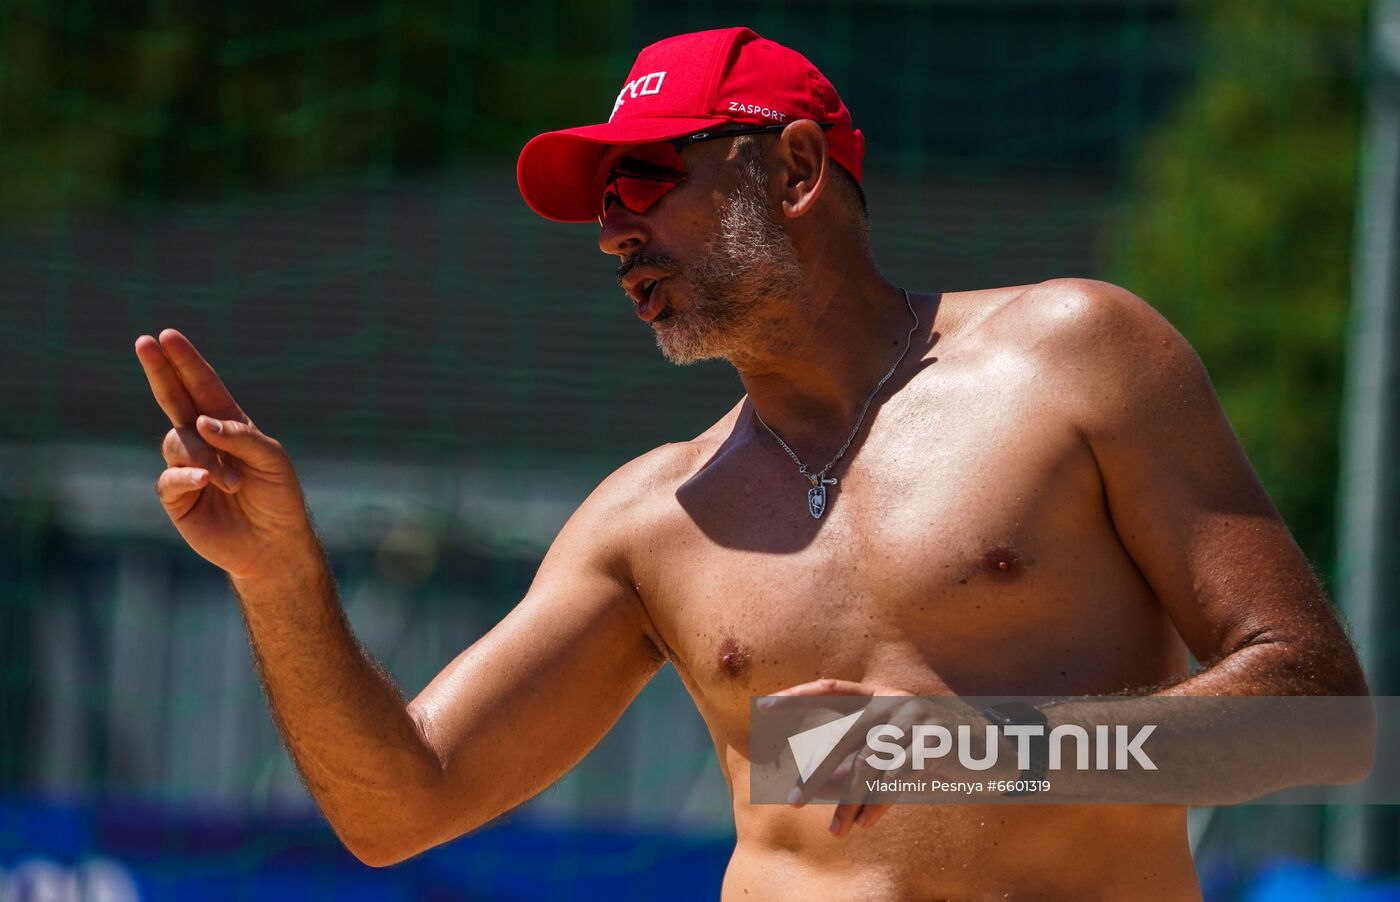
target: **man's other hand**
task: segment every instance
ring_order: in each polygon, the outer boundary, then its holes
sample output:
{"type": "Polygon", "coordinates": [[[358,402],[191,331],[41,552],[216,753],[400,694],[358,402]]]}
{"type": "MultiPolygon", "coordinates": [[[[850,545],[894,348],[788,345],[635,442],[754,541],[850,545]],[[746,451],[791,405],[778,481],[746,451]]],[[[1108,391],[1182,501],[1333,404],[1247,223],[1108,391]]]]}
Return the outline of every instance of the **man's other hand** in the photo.
{"type": "Polygon", "coordinates": [[[134,347],[156,400],[172,424],[161,446],[166,466],[155,484],[160,501],[181,535],[196,552],[237,579],[252,579],[274,568],[286,569],[290,553],[316,547],[302,492],[288,456],[279,443],[259,430],[234,400],[218,376],[185,335],[168,328],[156,338],[143,334],[134,347]]]}

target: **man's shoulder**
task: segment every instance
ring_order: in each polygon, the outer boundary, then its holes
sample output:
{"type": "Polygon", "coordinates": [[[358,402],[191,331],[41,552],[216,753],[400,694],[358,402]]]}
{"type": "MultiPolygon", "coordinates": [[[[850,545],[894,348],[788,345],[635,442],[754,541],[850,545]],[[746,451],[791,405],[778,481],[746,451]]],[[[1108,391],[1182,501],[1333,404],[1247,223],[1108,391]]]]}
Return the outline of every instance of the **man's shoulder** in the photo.
{"type": "Polygon", "coordinates": [[[626,521],[631,529],[638,526],[638,520],[654,515],[701,463],[703,451],[699,440],[665,443],[632,459],[617,468],[599,483],[584,504],[598,520],[616,524],[626,521]]]}
{"type": "Polygon", "coordinates": [[[1203,364],[1185,338],[1149,303],[1128,290],[1108,282],[1078,278],[1060,278],[1028,286],[1001,302],[984,320],[988,346],[1016,352],[1029,364],[1044,395],[1058,397],[1077,420],[1115,416],[1138,404],[1147,395],[1164,392],[1213,395],[1203,364]]]}
{"type": "Polygon", "coordinates": [[[986,327],[997,346],[1018,348],[1034,356],[1040,363],[1098,377],[1151,365],[1155,369],[1199,366],[1199,361],[1186,339],[1149,303],[1128,290],[1108,282],[1079,278],[1060,278],[1027,286],[1009,297],[987,316],[986,327]]]}
{"type": "Polygon", "coordinates": [[[554,556],[582,554],[592,559],[609,562],[603,566],[616,572],[626,572],[638,549],[638,540],[654,537],[666,514],[674,505],[669,502],[697,453],[690,442],[677,442],[660,446],[625,463],[602,480],[572,513],[553,542],[549,553],[554,556]]]}
{"type": "Polygon", "coordinates": [[[702,453],[701,444],[699,438],[662,444],[630,460],[613,471],[599,488],[606,486],[611,492],[632,496],[664,490],[673,490],[693,472],[702,453]]]}
{"type": "Polygon", "coordinates": [[[743,403],[742,398],[722,417],[702,433],[690,439],[662,444],[624,463],[603,479],[586,500],[582,508],[593,522],[609,529],[620,529],[626,534],[647,534],[670,512],[674,512],[676,491],[714,455],[732,429],[743,403]]]}
{"type": "Polygon", "coordinates": [[[993,315],[998,330],[1022,336],[1031,347],[1044,346],[1049,351],[1088,350],[1109,340],[1134,342],[1144,337],[1163,338],[1167,332],[1179,338],[1167,321],[1146,301],[1124,288],[1108,282],[1084,278],[1058,278],[1023,287],[1006,300],[993,315]]]}

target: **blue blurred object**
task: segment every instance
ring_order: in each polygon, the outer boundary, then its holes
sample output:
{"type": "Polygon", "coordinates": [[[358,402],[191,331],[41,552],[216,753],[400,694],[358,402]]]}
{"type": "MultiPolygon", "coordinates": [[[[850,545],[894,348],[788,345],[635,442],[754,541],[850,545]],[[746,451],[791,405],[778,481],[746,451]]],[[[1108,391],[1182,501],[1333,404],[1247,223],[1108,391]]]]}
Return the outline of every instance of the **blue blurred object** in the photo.
{"type": "Polygon", "coordinates": [[[1243,897],[1244,902],[1400,902],[1400,884],[1390,881],[1336,875],[1312,863],[1281,861],[1270,863],[1260,870],[1243,897]]]}
{"type": "Polygon", "coordinates": [[[666,898],[670,902],[716,899],[733,839],[619,830],[545,827],[521,821],[499,823],[392,868],[372,870],[348,854],[324,822],[310,814],[243,816],[225,811],[179,808],[111,798],[90,803],[0,797],[0,898],[139,898],[145,902],[197,898],[203,900],[289,899],[382,900],[481,899],[515,902],[548,899],[666,898]]]}
{"type": "MultiPolygon", "coordinates": [[[[146,902],[195,898],[203,900],[426,900],[481,899],[505,902],[567,898],[574,900],[664,898],[669,902],[710,901],[718,897],[724,870],[733,847],[732,837],[545,825],[522,819],[501,822],[395,867],[375,870],[361,864],[346,852],[325,822],[309,812],[247,815],[219,808],[160,805],[126,798],[84,802],[0,795],[0,898],[140,899],[146,902]]],[[[1400,884],[1393,880],[1339,876],[1308,862],[1276,859],[1251,875],[1221,871],[1204,880],[1207,899],[1253,902],[1400,902],[1400,884]]]]}

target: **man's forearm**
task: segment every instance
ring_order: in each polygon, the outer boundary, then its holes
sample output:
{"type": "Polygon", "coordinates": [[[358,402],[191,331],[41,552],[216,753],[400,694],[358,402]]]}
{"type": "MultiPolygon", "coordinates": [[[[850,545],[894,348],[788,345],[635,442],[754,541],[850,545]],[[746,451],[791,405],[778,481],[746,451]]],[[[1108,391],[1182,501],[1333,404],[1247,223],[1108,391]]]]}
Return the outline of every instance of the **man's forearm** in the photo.
{"type": "Polygon", "coordinates": [[[1370,694],[1366,680],[1354,650],[1339,626],[1331,622],[1323,635],[1309,637],[1307,642],[1257,641],[1236,650],[1186,679],[1149,693],[1162,696],[1309,696],[1328,695],[1361,696],[1370,694]]]}
{"type": "Polygon", "coordinates": [[[329,565],[314,537],[309,537],[281,571],[261,579],[232,580],[246,618],[253,647],[274,718],[307,785],[333,827],[353,853],[369,863],[389,863],[417,850],[417,838],[425,829],[420,820],[434,807],[422,804],[440,774],[440,765],[391,681],[358,645],[343,614],[329,565]]]}
{"type": "Polygon", "coordinates": [[[1049,775],[1057,796],[1208,805],[1236,803],[1291,786],[1346,783],[1362,779],[1371,766],[1374,726],[1364,678],[1350,651],[1320,667],[1308,666],[1287,646],[1262,643],[1243,648],[1187,679],[1141,698],[1075,700],[1046,707],[1047,729],[1073,724],[1093,735],[1095,726],[1125,724],[1131,734],[1150,723],[1156,727],[1147,743],[1159,772],[1076,770],[1071,765],[1049,775]]]}

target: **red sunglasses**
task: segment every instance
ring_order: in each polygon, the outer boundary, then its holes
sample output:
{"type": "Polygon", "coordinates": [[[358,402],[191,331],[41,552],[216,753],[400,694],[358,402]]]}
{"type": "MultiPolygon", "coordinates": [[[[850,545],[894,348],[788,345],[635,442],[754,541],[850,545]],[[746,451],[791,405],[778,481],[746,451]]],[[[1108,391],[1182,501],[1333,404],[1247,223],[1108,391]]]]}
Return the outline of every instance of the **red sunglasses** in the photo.
{"type": "MultiPolygon", "coordinates": [[[[637,146],[629,149],[628,154],[613,165],[604,184],[598,219],[601,228],[610,207],[615,201],[634,214],[642,214],[685,179],[687,172],[680,151],[692,144],[742,135],[782,131],[787,125],[777,125],[744,127],[721,132],[703,132],[665,142],[637,146]]],[[[833,127],[834,123],[820,123],[823,130],[833,127]]]]}

